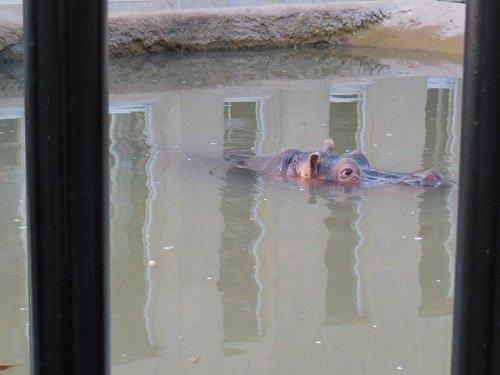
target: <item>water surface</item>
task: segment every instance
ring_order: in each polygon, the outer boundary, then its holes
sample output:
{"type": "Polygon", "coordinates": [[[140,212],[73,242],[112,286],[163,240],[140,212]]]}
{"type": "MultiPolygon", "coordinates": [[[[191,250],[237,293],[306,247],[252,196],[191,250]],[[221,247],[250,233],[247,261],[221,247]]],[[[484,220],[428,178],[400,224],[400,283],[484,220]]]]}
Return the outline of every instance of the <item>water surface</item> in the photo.
{"type": "MultiPolygon", "coordinates": [[[[449,374],[453,290],[458,147],[461,83],[451,62],[391,59],[325,50],[180,55],[116,60],[111,62],[110,155],[113,374],[406,374],[439,375],[449,374]],[[428,168],[439,170],[450,183],[433,191],[409,187],[385,186],[362,189],[343,189],[331,184],[288,181],[232,168],[233,156],[269,155],[290,147],[316,151],[327,137],[335,138],[337,151],[362,150],[375,168],[408,172],[428,168]]],[[[16,66],[3,66],[4,81],[0,95],[0,160],[1,196],[0,294],[3,302],[0,306],[0,360],[18,362],[11,374],[28,374],[25,183],[23,145],[22,75],[16,66]]]]}

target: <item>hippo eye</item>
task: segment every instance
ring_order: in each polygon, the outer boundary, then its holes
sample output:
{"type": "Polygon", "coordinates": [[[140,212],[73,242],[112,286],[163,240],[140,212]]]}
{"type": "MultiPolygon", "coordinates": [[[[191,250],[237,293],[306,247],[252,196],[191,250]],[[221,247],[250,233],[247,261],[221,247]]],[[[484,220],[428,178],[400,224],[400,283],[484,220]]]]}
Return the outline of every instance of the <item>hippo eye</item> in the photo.
{"type": "Polygon", "coordinates": [[[350,168],[347,168],[343,170],[342,173],[342,174],[346,176],[350,176],[353,172],[354,171],[350,168]]]}

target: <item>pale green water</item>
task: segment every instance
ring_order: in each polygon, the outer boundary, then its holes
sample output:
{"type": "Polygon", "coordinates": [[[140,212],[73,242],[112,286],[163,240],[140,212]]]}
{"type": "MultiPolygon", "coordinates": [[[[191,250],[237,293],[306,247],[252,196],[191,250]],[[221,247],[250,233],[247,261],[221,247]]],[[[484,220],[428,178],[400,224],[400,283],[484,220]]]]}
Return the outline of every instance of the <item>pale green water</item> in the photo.
{"type": "MultiPolygon", "coordinates": [[[[198,55],[170,58],[133,59],[113,62],[110,134],[111,191],[112,337],[114,374],[400,374],[444,375],[449,373],[457,181],[460,83],[442,61],[425,71],[405,68],[418,63],[340,55],[310,49],[309,53],[281,52],[245,54],[198,55]],[[395,186],[346,191],[332,185],[289,182],[232,169],[227,159],[234,155],[271,154],[289,147],[317,150],[325,137],[335,137],[338,151],[362,149],[376,168],[401,171],[435,168],[453,183],[433,191],[395,186]]],[[[19,78],[14,67],[3,68],[6,79],[0,97],[0,203],[0,247],[0,360],[19,363],[10,374],[28,374],[26,250],[22,107],[19,103],[19,78]]]]}

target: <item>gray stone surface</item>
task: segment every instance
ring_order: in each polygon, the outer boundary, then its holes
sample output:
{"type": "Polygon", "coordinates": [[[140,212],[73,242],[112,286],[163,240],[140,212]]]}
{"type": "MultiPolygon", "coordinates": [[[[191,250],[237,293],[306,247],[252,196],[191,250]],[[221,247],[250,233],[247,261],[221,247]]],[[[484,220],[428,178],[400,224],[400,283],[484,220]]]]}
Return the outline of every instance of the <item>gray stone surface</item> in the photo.
{"type": "MultiPolygon", "coordinates": [[[[431,0],[386,0],[382,1],[360,1],[320,3],[282,4],[258,6],[235,7],[157,10],[149,12],[126,10],[127,1],[122,1],[122,11],[111,12],[109,20],[109,51],[113,56],[153,53],[176,49],[189,50],[216,50],[262,48],[275,48],[322,44],[393,49],[435,53],[458,54],[463,53],[463,40],[465,5],[460,3],[431,0]]],[[[0,62],[23,60],[22,21],[0,19],[0,62]]],[[[169,3],[165,0],[144,2],[157,6],[169,3]]]]}
{"type": "Polygon", "coordinates": [[[0,26],[0,61],[12,61],[21,60],[23,53],[23,47],[22,28],[20,23],[3,22],[0,26]]]}
{"type": "Polygon", "coordinates": [[[250,8],[234,8],[216,12],[209,10],[198,10],[178,12],[162,12],[112,17],[109,23],[109,44],[110,52],[115,55],[157,52],[168,49],[206,50],[211,49],[235,49],[265,47],[280,47],[320,43],[339,44],[346,34],[351,34],[359,29],[380,21],[389,15],[389,11],[379,8],[340,8],[328,6],[305,7],[296,5],[250,8]]]}

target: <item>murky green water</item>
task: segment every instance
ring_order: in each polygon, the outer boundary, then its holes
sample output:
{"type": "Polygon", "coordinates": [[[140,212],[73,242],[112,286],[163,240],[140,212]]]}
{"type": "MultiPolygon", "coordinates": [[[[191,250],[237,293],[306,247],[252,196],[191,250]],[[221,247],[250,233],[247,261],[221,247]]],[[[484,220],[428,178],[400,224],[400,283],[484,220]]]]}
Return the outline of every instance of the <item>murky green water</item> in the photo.
{"type": "MultiPolygon", "coordinates": [[[[110,139],[111,189],[112,338],[114,374],[367,374],[372,375],[403,374],[442,375],[449,373],[452,309],[461,81],[457,77],[458,65],[440,60],[429,61],[333,53],[330,49],[222,54],[203,54],[118,60],[112,62],[110,139]],[[327,136],[335,139],[338,151],[361,149],[375,168],[402,171],[436,168],[452,183],[433,191],[394,186],[347,191],[330,184],[290,182],[233,169],[228,159],[235,155],[272,154],[289,147],[316,150],[327,136]]],[[[26,228],[21,77],[18,66],[4,66],[0,69],[4,79],[0,87],[0,231],[2,238],[0,245],[0,361],[18,362],[11,374],[28,374],[28,317],[26,267],[26,228]]]]}

